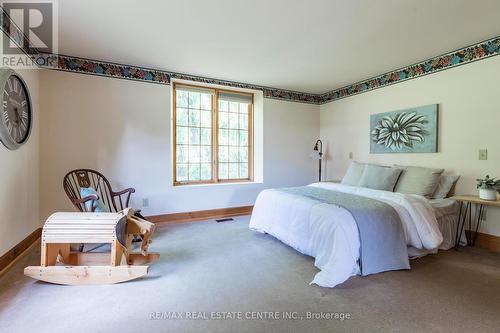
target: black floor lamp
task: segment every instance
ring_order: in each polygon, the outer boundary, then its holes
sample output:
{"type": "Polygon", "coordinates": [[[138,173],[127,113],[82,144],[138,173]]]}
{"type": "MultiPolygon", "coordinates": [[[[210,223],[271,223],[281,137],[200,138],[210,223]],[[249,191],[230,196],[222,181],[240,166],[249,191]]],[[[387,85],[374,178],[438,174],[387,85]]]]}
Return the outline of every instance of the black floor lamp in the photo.
{"type": "Polygon", "coordinates": [[[313,150],[312,158],[317,158],[319,161],[319,182],[321,182],[321,168],[323,152],[322,151],[322,141],[318,139],[315,144],[313,150]]]}

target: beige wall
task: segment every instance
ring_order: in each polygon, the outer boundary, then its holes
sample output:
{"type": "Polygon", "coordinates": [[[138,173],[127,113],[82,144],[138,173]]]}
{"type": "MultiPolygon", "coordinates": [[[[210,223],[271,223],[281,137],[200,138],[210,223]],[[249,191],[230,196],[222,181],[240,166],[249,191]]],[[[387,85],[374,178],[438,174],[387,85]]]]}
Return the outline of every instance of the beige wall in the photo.
{"type": "MultiPolygon", "coordinates": [[[[462,175],[456,191],[460,194],[476,194],[475,179],[487,174],[500,177],[500,152],[499,137],[500,115],[500,85],[497,77],[500,72],[500,56],[487,59],[419,78],[326,104],[320,107],[321,138],[325,140],[328,155],[326,161],[327,175],[328,179],[341,179],[349,164],[349,152],[353,152],[354,160],[389,165],[394,163],[445,168],[448,172],[462,175]],[[440,104],[439,152],[432,154],[369,154],[369,114],[378,113],[429,104],[440,104]],[[488,149],[488,161],[478,161],[478,151],[481,147],[488,149]]],[[[487,220],[482,231],[500,236],[500,209],[489,209],[487,215],[487,220]]]]}
{"type": "Polygon", "coordinates": [[[63,175],[71,169],[86,167],[102,171],[117,189],[133,185],[137,191],[133,205],[141,209],[142,198],[149,198],[150,208],[143,208],[145,214],[159,214],[247,205],[253,204],[258,193],[264,188],[282,186],[304,185],[315,180],[317,169],[314,161],[308,157],[319,132],[319,106],[264,99],[261,123],[264,124],[262,136],[263,183],[236,185],[220,185],[172,187],[171,170],[170,117],[170,86],[53,71],[43,71],[41,75],[43,111],[41,145],[41,216],[45,219],[52,211],[73,210],[61,187],[63,175]]]}
{"type": "MultiPolygon", "coordinates": [[[[462,176],[457,189],[457,193],[476,193],[474,179],[487,173],[500,176],[500,152],[496,136],[500,115],[498,98],[500,91],[496,75],[500,70],[500,56],[488,59],[320,106],[263,99],[263,183],[240,185],[195,186],[172,188],[171,183],[170,138],[170,86],[159,85],[53,71],[25,71],[21,73],[29,85],[35,113],[34,131],[28,144],[13,152],[0,148],[0,160],[2,167],[0,209],[0,253],[4,253],[38,227],[52,211],[73,210],[61,187],[62,178],[68,170],[80,167],[94,168],[106,173],[116,188],[135,186],[137,191],[133,205],[141,209],[142,198],[150,199],[150,207],[144,208],[145,214],[159,214],[252,204],[257,194],[264,188],[307,184],[316,180],[316,163],[309,158],[311,147],[319,132],[326,143],[326,179],[338,179],[342,177],[349,163],[349,152],[353,152],[355,160],[389,165],[395,163],[441,167],[462,176]],[[440,104],[439,154],[369,154],[369,114],[428,104],[440,104]],[[478,161],[478,148],[488,148],[488,161],[478,161]]],[[[483,231],[500,236],[500,210],[489,209],[483,231]]]]}
{"type": "Polygon", "coordinates": [[[31,96],[34,120],[32,133],[28,142],[17,150],[11,151],[5,148],[0,142],[0,256],[17,244],[41,225],[39,219],[39,198],[38,194],[39,180],[39,121],[40,117],[39,98],[39,79],[37,70],[16,70],[26,82],[31,96]]]}

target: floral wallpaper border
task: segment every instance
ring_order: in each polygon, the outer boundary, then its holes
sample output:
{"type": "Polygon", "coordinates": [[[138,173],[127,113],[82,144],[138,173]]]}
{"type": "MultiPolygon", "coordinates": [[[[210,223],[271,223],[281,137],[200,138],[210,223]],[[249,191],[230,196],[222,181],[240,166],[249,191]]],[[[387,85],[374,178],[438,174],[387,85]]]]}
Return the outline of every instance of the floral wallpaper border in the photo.
{"type": "Polygon", "coordinates": [[[437,72],[500,54],[500,36],[498,36],[487,40],[455,51],[423,61],[419,63],[402,68],[362,81],[322,94],[320,104],[326,103],[358,94],[366,92],[379,88],[437,72]]]}
{"type": "Polygon", "coordinates": [[[258,90],[262,91],[265,98],[270,98],[304,103],[319,104],[320,100],[320,95],[311,94],[250,84],[197,76],[192,75],[133,66],[106,62],[63,55],[43,54],[38,54],[35,61],[42,67],[59,70],[111,77],[123,79],[135,80],[163,84],[170,84],[172,79],[178,79],[187,80],[200,83],[215,84],[231,87],[258,90]]]}
{"type": "Polygon", "coordinates": [[[136,66],[114,63],[63,55],[41,53],[30,45],[29,40],[11,20],[5,11],[1,9],[1,30],[18,45],[22,45],[23,52],[32,58],[39,67],[72,72],[162,84],[170,84],[172,79],[181,79],[195,82],[222,85],[231,87],[258,90],[262,91],[265,98],[269,98],[297,102],[315,104],[323,104],[422,76],[500,54],[500,36],[495,37],[464,48],[405,67],[322,94],[314,94],[224,80],[203,77],[136,66]]]}

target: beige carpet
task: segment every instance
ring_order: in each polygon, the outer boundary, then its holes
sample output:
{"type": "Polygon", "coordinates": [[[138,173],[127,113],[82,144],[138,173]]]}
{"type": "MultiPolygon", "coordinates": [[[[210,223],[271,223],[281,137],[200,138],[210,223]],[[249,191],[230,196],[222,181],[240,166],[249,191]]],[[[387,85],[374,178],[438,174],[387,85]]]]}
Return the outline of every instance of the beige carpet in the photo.
{"type": "Polygon", "coordinates": [[[248,230],[248,217],[240,217],[234,222],[216,223],[212,221],[171,226],[160,229],[154,240],[151,250],[162,252],[161,261],[153,265],[147,278],[117,285],[76,287],[52,285],[27,278],[22,275],[23,266],[39,264],[39,248],[23,259],[7,274],[0,279],[0,332],[328,332],[498,332],[500,327],[500,255],[474,248],[443,252],[410,262],[413,270],[384,273],[366,277],[354,277],[339,287],[331,289],[308,285],[318,270],[314,267],[312,258],[304,256],[268,235],[257,234],[248,230]],[[307,320],[307,312],[349,314],[349,320],[322,319],[307,320]],[[239,312],[243,319],[223,320],[215,317],[226,315],[228,311],[239,312]],[[279,319],[258,320],[250,317],[269,316],[272,310],[279,319]],[[186,319],[188,311],[210,319],[186,319]],[[182,319],[166,319],[172,312],[178,312],[182,319]],[[150,315],[156,312],[160,319],[152,320],[150,315]],[[296,319],[281,319],[284,314],[296,319]]]}

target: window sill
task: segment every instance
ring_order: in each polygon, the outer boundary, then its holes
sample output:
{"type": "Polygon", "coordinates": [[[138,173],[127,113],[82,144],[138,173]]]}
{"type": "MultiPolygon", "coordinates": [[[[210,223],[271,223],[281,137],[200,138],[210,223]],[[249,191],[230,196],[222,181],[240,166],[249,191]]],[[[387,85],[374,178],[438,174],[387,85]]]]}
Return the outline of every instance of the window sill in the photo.
{"type": "Polygon", "coordinates": [[[195,184],[179,184],[173,185],[173,189],[182,188],[203,187],[208,187],[227,186],[237,186],[246,185],[244,186],[253,185],[259,185],[264,183],[261,181],[243,181],[241,182],[221,182],[215,183],[195,184]]]}

